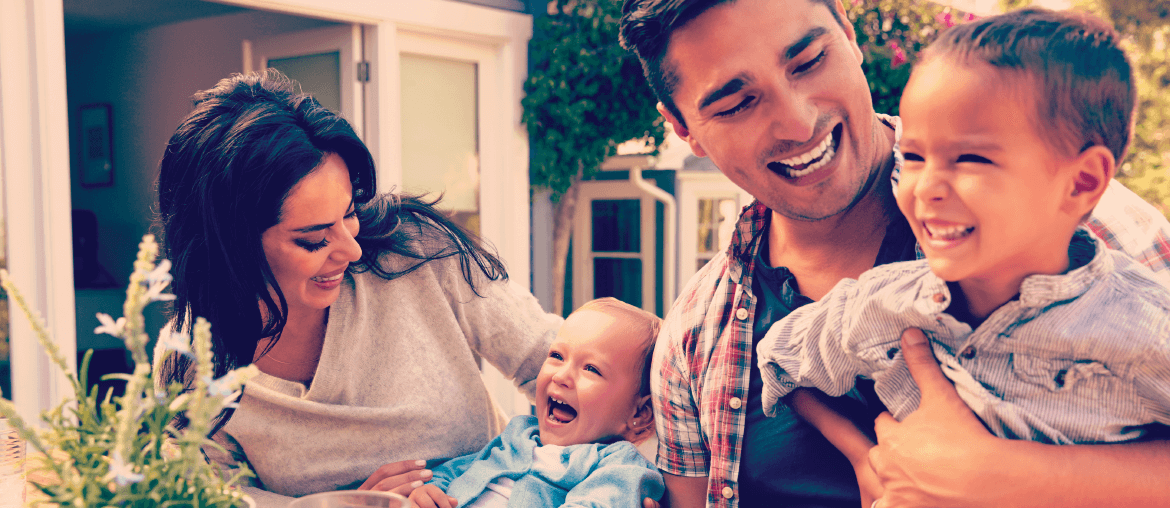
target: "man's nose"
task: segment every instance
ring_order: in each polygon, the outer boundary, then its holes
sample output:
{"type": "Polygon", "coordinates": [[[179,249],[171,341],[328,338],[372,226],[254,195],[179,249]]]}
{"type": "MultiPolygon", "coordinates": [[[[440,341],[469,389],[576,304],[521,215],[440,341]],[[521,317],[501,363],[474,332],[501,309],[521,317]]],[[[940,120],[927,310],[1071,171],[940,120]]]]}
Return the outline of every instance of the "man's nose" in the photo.
{"type": "Polygon", "coordinates": [[[818,112],[816,106],[810,98],[796,91],[790,89],[776,95],[772,101],[772,107],[770,111],[771,129],[772,136],[778,140],[799,143],[810,142],[815,134],[818,112]]]}

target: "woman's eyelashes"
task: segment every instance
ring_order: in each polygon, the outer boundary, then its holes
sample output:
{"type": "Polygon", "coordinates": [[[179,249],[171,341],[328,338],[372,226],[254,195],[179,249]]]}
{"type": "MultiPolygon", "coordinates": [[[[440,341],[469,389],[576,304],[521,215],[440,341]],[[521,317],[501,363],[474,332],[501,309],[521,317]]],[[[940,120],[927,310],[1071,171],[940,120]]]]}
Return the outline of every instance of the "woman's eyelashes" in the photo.
{"type": "Polygon", "coordinates": [[[302,239],[296,239],[295,242],[298,246],[310,252],[314,252],[322,248],[326,247],[329,243],[328,239],[324,238],[317,242],[313,242],[308,240],[302,239]]]}

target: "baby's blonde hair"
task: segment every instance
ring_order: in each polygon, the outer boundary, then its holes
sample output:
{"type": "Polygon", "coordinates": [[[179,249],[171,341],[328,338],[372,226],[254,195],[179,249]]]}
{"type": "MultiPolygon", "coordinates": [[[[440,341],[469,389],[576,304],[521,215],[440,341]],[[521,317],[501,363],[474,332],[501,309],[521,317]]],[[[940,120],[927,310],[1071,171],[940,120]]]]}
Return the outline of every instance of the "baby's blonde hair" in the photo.
{"type": "Polygon", "coordinates": [[[643,341],[642,347],[643,361],[639,363],[641,369],[639,395],[650,395],[650,366],[657,337],[663,320],[652,313],[611,297],[605,297],[586,302],[573,313],[590,310],[621,318],[629,326],[636,337],[640,337],[643,341]]]}

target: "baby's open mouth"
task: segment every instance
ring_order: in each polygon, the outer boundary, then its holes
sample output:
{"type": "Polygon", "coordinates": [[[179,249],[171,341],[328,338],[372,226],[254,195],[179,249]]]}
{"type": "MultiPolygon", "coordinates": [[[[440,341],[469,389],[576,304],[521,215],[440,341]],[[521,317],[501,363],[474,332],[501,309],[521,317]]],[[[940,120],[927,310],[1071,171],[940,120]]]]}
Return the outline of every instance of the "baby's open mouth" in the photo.
{"type": "Polygon", "coordinates": [[[802,154],[778,161],[767,163],[768,168],[782,176],[793,179],[808,175],[825,166],[833,159],[839,146],[839,142],[843,128],[843,124],[838,124],[819,144],[802,154]]]}
{"type": "Polygon", "coordinates": [[[548,410],[547,418],[552,422],[557,423],[567,423],[575,419],[577,415],[577,411],[570,405],[553,397],[549,397],[548,410]]]}

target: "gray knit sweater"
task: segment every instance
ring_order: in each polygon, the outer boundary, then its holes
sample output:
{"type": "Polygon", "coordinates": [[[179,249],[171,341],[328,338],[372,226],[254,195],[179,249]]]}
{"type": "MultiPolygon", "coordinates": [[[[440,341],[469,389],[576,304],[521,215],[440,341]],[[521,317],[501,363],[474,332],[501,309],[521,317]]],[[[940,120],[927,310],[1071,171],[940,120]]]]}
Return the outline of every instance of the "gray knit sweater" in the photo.
{"type": "Polygon", "coordinates": [[[209,453],[212,460],[229,470],[245,460],[258,475],[246,489],[261,507],[286,505],[290,497],[357,486],[381,465],[401,460],[455,457],[477,451],[502,431],[505,422],[484,386],[474,352],[497,368],[531,398],[536,377],[562,319],[545,313],[527,290],[511,282],[483,281],[476,286],[483,298],[475,295],[462,276],[455,258],[430,261],[414,272],[388,282],[372,273],[346,274],[338,300],[332,305],[320,361],[310,387],[264,374],[249,381],[237,411],[215,439],[230,453],[209,453]]]}

